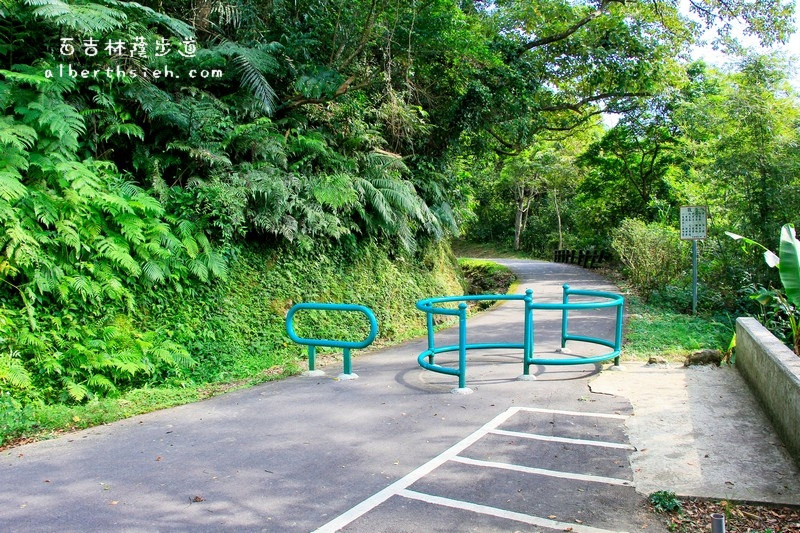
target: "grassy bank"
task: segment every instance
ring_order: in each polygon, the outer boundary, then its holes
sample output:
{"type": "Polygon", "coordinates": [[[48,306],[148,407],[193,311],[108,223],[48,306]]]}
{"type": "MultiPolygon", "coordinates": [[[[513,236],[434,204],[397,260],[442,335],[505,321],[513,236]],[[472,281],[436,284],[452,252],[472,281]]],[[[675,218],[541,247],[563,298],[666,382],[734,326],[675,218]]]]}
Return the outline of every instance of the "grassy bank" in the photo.
{"type": "MultiPolygon", "coordinates": [[[[139,308],[132,318],[145,329],[162,331],[172,341],[186,348],[194,365],[151,376],[147,382],[109,397],[95,397],[83,403],[57,403],[40,400],[18,401],[11,396],[0,394],[0,445],[47,437],[60,432],[84,428],[159,409],[195,401],[230,390],[295,374],[305,368],[306,348],[290,342],[285,332],[285,314],[294,303],[310,301],[359,303],[371,307],[377,316],[380,330],[376,345],[391,344],[422,334],[425,316],[414,308],[414,301],[426,296],[463,293],[463,287],[455,258],[445,245],[431,245],[413,255],[401,255],[372,244],[359,246],[331,248],[302,253],[289,249],[243,247],[235,250],[230,261],[230,273],[225,280],[189,291],[164,290],[139,296],[139,308]]],[[[364,338],[368,325],[359,313],[309,313],[296,316],[297,333],[305,336],[344,339],[364,338]]]]}
{"type": "Polygon", "coordinates": [[[616,273],[606,272],[621,288],[626,300],[626,320],[624,332],[623,359],[647,361],[650,357],[660,357],[673,362],[683,361],[686,356],[696,351],[707,349],[713,349],[725,352],[729,347],[734,331],[734,317],[701,313],[694,315],[678,312],[671,305],[652,298],[646,302],[628,287],[623,279],[616,273]]]}

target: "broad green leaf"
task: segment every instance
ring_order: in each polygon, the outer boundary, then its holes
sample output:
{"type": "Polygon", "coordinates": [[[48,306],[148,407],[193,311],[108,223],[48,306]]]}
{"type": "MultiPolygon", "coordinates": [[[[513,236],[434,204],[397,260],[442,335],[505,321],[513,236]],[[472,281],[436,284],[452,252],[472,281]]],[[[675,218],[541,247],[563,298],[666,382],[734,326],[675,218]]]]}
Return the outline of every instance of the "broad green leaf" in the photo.
{"type": "Polygon", "coordinates": [[[796,236],[794,226],[790,224],[786,224],[781,228],[780,251],[780,260],[779,269],[780,277],[788,298],[791,303],[796,306],[800,306],[800,243],[796,236]]]}

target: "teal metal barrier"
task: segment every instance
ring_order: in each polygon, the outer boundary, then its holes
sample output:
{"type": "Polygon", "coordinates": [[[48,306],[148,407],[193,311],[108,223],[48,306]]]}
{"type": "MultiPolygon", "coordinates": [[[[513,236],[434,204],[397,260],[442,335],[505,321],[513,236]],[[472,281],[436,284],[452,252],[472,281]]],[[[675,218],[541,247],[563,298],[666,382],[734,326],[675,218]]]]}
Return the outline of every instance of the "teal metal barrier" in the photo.
{"type": "Polygon", "coordinates": [[[352,372],[351,359],[351,349],[358,349],[365,348],[373,342],[378,332],[377,320],[372,310],[366,306],[355,304],[322,303],[314,302],[306,302],[293,305],[288,312],[286,318],[286,327],[287,333],[291,340],[299,344],[308,346],[309,372],[315,372],[315,361],[316,347],[321,346],[339,348],[343,348],[343,373],[339,378],[352,379],[359,377],[352,372]],[[294,330],[294,315],[301,310],[339,311],[352,312],[361,312],[366,316],[370,324],[370,332],[363,341],[344,341],[329,339],[316,339],[299,337],[294,330]]]}
{"type": "Polygon", "coordinates": [[[523,374],[520,379],[530,379],[530,365],[568,365],[596,363],[614,359],[614,365],[618,366],[621,347],[624,298],[617,294],[608,292],[570,289],[569,285],[564,284],[562,303],[537,303],[533,301],[533,292],[529,289],[522,295],[471,295],[423,299],[416,302],[416,307],[427,314],[427,332],[428,348],[418,355],[418,362],[423,368],[440,373],[458,376],[459,384],[457,391],[470,392],[466,387],[466,373],[467,367],[466,352],[472,349],[521,349],[523,353],[523,374]],[[523,314],[523,343],[478,343],[470,344],[466,343],[467,323],[467,302],[482,300],[520,300],[525,302],[523,314]],[[565,349],[567,340],[578,341],[596,344],[612,348],[611,352],[599,356],[563,359],[534,358],[534,310],[562,310],[561,335],[561,347],[565,349]],[[568,333],[569,310],[610,308],[616,306],[615,336],[612,340],[568,333]],[[435,347],[434,323],[433,314],[458,316],[459,340],[457,345],[435,347]],[[435,364],[435,358],[437,354],[457,351],[459,355],[457,368],[435,364]],[[608,301],[576,302],[569,302],[571,295],[601,298],[608,301]],[[437,304],[460,302],[457,309],[436,307],[437,304]]]}

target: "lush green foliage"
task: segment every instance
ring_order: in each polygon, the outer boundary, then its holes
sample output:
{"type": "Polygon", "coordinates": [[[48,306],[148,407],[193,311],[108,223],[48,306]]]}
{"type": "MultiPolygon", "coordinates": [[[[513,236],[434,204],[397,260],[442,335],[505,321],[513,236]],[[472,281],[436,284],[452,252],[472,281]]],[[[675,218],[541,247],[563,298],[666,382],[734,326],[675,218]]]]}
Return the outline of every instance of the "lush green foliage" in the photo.
{"type": "Polygon", "coordinates": [[[637,219],[625,219],[614,234],[612,245],[624,266],[626,275],[635,289],[637,289],[647,299],[656,289],[664,287],[676,279],[686,267],[686,253],[677,231],[669,227],[657,224],[647,224],[637,219]]]}
{"type": "MultiPolygon", "coordinates": [[[[507,267],[491,260],[460,258],[458,263],[466,284],[465,294],[505,294],[516,280],[516,275],[507,267]]],[[[486,309],[498,302],[491,300],[475,302],[477,309],[486,309]]]]}
{"type": "MultiPolygon", "coordinates": [[[[0,0],[0,315],[0,387],[13,419],[44,402],[99,402],[101,397],[124,397],[137,387],[175,386],[250,377],[286,360],[279,324],[287,304],[306,298],[351,299],[350,287],[367,287],[389,337],[405,333],[416,293],[399,284],[407,270],[422,294],[440,285],[413,264],[433,265],[430,243],[455,234],[476,213],[475,233],[513,239],[518,247],[545,249],[576,241],[606,246],[616,225],[629,215],[651,220],[683,200],[727,207],[725,218],[765,232],[797,211],[796,107],[772,62],[756,58],[720,82],[700,69],[685,75],[676,59],[693,40],[697,28],[678,13],[673,2],[449,1],[412,2],[311,0],[223,3],[207,1],[0,0]],[[595,121],[603,111],[625,114],[618,128],[604,134],[595,121]],[[351,278],[342,272],[353,261],[375,273],[351,278]]],[[[782,3],[704,0],[692,4],[706,22],[740,17],[765,42],[786,39],[790,16],[782,3]]],[[[319,316],[315,322],[338,335],[361,326],[319,316]]]]}
{"type": "MultiPolygon", "coordinates": [[[[253,245],[239,248],[230,262],[230,273],[224,280],[179,292],[173,287],[165,286],[141,296],[140,312],[135,314],[136,325],[143,330],[162,328],[169,342],[185,347],[196,363],[180,373],[174,372],[161,379],[150,379],[143,389],[120,391],[115,398],[94,397],[79,406],[20,401],[8,393],[0,395],[0,443],[16,435],[102,423],[150,410],[195,400],[220,391],[282,377],[304,369],[305,348],[290,342],[285,333],[285,315],[291,305],[300,301],[339,301],[361,303],[374,309],[379,322],[378,345],[419,335],[425,330],[424,315],[415,309],[414,302],[423,297],[462,293],[455,260],[444,245],[426,245],[413,255],[396,255],[377,245],[329,247],[300,255],[289,247],[276,248],[253,245]]],[[[297,314],[297,331],[314,337],[357,338],[364,335],[365,324],[360,315],[353,313],[297,314]]]]}
{"type": "Polygon", "coordinates": [[[191,365],[191,356],[157,330],[143,331],[134,328],[126,314],[136,306],[136,294],[161,284],[175,286],[225,273],[225,263],[195,224],[167,214],[161,202],[133,183],[110,162],[84,156],[81,139],[87,130],[83,116],[66,99],[71,83],[59,84],[39,75],[0,71],[0,107],[4,112],[0,137],[0,222],[3,227],[0,262],[2,312],[0,316],[3,355],[0,379],[18,393],[34,387],[34,396],[78,400],[115,391],[118,386],[139,384],[153,376],[191,365]]]}
{"type": "Polygon", "coordinates": [[[771,330],[793,347],[796,354],[800,355],[800,245],[793,224],[786,224],[781,228],[779,250],[779,256],[754,240],[729,232],[725,232],[728,236],[745,244],[742,251],[747,252],[747,245],[754,245],[764,250],[764,258],[767,265],[778,268],[782,289],[769,289],[761,287],[754,293],[749,296],[761,305],[762,322],[771,330]]]}

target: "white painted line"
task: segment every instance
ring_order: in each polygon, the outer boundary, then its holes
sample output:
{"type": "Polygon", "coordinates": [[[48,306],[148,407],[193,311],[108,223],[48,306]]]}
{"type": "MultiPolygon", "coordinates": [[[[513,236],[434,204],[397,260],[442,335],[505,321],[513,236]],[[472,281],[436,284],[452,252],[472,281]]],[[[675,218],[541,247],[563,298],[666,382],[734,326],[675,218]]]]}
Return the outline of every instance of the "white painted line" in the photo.
{"type": "Polygon", "coordinates": [[[557,471],[496,462],[479,460],[458,456],[452,458],[453,461],[476,466],[502,469],[559,478],[601,483],[622,486],[634,486],[632,481],[615,478],[557,471]]]}
{"type": "Polygon", "coordinates": [[[334,532],[344,527],[387,500],[394,495],[396,495],[455,456],[459,453],[473,444],[519,411],[520,407],[512,407],[504,412],[499,414],[476,431],[442,453],[393,483],[317,529],[314,533],[323,533],[334,532]]]}
{"type": "Polygon", "coordinates": [[[554,520],[472,503],[435,496],[405,489],[399,492],[400,496],[429,503],[482,514],[552,529],[577,533],[623,533],[616,530],[609,530],[586,526],[582,524],[562,522],[554,520]]]}
{"type": "Polygon", "coordinates": [[[602,447],[628,450],[635,451],[635,447],[629,444],[612,442],[580,439],[551,436],[496,429],[488,433],[494,434],[536,440],[563,443],[583,445],[602,447]]]}
{"type": "Polygon", "coordinates": [[[576,416],[581,416],[603,418],[607,418],[624,420],[629,417],[625,415],[591,412],[583,412],[559,410],[555,410],[540,408],[519,407],[518,410],[530,412],[535,412],[567,415],[576,416]]]}

